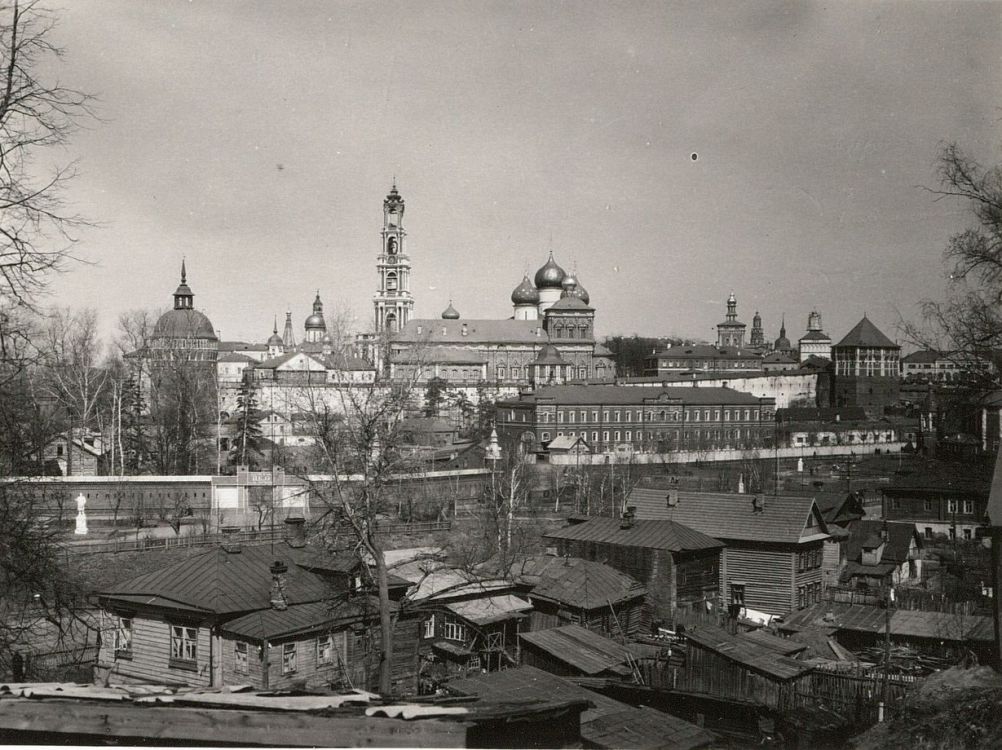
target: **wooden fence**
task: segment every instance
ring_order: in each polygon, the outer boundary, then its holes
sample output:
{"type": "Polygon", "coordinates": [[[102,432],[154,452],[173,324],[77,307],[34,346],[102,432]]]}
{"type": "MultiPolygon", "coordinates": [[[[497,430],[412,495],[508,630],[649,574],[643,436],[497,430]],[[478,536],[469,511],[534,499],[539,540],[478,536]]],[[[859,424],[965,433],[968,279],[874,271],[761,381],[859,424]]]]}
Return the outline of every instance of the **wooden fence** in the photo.
{"type": "MultiPolygon", "coordinates": [[[[63,547],[67,554],[101,554],[125,552],[163,550],[192,547],[265,542],[284,540],[289,536],[286,529],[263,529],[223,534],[197,534],[158,538],[125,539],[98,543],[66,543],[63,547]]],[[[390,534],[417,534],[451,530],[451,521],[435,521],[431,522],[397,523],[380,524],[376,533],[383,535],[390,534]]],[[[344,532],[348,533],[350,527],[345,527],[344,532]]]]}
{"type": "MultiPolygon", "coordinates": [[[[966,615],[985,614],[985,607],[978,602],[969,600],[958,600],[947,594],[919,589],[897,587],[894,589],[895,595],[894,608],[904,610],[917,610],[966,615]]],[[[885,600],[883,591],[866,590],[845,586],[827,586],[824,595],[825,600],[835,603],[882,606],[885,600]]]]}

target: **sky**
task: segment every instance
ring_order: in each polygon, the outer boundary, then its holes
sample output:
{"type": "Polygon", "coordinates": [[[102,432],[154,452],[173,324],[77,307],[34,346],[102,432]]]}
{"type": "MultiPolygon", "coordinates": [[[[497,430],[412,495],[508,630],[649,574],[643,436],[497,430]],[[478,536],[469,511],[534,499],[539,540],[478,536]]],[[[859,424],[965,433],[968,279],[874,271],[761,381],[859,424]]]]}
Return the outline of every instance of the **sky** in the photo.
{"type": "Polygon", "coordinates": [[[546,261],[549,250],[589,291],[599,333],[713,338],[731,291],[745,323],[759,310],[767,338],[776,338],[782,314],[795,341],[815,308],[836,342],[865,314],[894,339],[901,319],[916,319],[920,300],[944,296],[946,240],[971,222],[963,203],[934,200],[937,153],[950,140],[984,163],[1002,163],[1002,2],[473,2],[282,2],[75,0],[59,10],[56,38],[67,52],[55,73],[62,82],[97,94],[99,119],[74,135],[65,150],[81,172],[66,195],[73,207],[99,225],[82,233],[76,252],[87,261],[52,282],[51,304],[97,308],[108,331],[124,309],[169,306],[183,257],[196,301],[225,340],[263,341],[291,309],[298,336],[318,288],[327,308],[348,311],[360,331],[370,327],[383,200],[394,179],[404,199],[416,317],[438,317],[451,300],[464,318],[510,317],[512,288],[546,261]]]}

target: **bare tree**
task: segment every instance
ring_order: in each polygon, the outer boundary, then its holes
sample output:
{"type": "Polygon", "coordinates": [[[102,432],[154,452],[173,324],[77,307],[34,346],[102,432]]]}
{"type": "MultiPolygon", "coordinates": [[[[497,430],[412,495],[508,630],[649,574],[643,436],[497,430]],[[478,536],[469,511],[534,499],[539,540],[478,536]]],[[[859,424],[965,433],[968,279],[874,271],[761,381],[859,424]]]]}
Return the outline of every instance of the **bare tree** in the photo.
{"type": "Polygon", "coordinates": [[[103,348],[99,338],[97,311],[89,308],[78,311],[64,308],[53,311],[46,319],[42,345],[43,381],[51,397],[65,409],[72,427],[88,429],[98,427],[100,408],[107,395],[108,371],[102,362],[103,348]]]}
{"type": "Polygon", "coordinates": [[[0,299],[29,304],[46,285],[50,272],[59,270],[70,257],[70,249],[76,240],[73,233],[87,222],[68,209],[63,198],[63,188],[76,173],[76,163],[56,167],[48,174],[38,167],[38,156],[59,149],[82,121],[92,116],[92,97],[85,93],[39,78],[38,73],[50,59],[63,57],[63,50],[50,41],[55,18],[35,2],[18,3],[0,5],[0,47],[3,63],[0,97],[0,299]]]}

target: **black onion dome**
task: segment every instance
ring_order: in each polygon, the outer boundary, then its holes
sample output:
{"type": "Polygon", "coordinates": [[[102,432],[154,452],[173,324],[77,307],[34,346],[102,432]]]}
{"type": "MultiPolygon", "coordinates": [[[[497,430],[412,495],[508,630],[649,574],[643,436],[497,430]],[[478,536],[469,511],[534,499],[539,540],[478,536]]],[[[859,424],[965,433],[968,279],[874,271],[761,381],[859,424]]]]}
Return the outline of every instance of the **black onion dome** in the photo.
{"type": "Polygon", "coordinates": [[[556,263],[551,252],[545,265],[540,268],[536,273],[534,278],[534,282],[537,289],[561,289],[563,280],[566,275],[565,271],[556,263]]]}
{"type": "Polygon", "coordinates": [[[460,314],[453,306],[451,300],[449,305],[446,309],[441,315],[442,319],[452,320],[456,320],[460,318],[460,314]]]}
{"type": "Polygon", "coordinates": [[[538,304],[540,299],[538,290],[532,285],[526,273],[523,278],[522,282],[513,290],[511,297],[512,302],[517,305],[522,304],[538,304]]]}

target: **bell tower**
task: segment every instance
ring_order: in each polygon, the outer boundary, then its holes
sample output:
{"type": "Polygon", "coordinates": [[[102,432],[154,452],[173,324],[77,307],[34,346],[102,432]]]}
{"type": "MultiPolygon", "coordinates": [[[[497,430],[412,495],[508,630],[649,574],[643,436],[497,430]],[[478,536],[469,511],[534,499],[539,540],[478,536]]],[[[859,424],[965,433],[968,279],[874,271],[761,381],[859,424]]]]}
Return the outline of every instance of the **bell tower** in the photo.
{"type": "Polygon", "coordinates": [[[410,288],[410,261],[404,242],[406,235],[402,222],[405,206],[394,182],[391,190],[384,200],[384,212],[381,250],[377,260],[377,270],[379,277],[379,285],[374,300],[374,321],[376,334],[393,333],[400,330],[411,319],[414,303],[410,288]]]}

